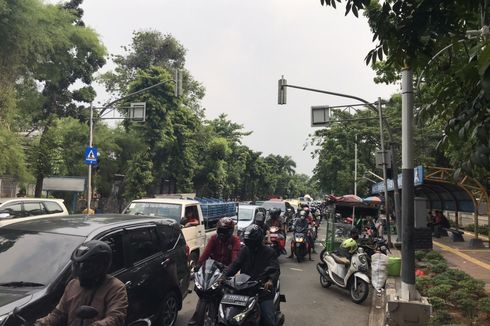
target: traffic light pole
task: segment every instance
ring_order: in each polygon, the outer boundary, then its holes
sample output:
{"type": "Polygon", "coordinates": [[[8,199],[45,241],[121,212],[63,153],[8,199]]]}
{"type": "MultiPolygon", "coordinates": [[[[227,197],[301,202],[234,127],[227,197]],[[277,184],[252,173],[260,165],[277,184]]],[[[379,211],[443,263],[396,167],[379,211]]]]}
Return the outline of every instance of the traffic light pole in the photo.
{"type": "MultiPolygon", "coordinates": [[[[381,121],[380,140],[384,148],[384,135],[382,127],[383,121],[386,126],[391,150],[394,157],[393,139],[391,129],[387,120],[383,118],[381,111],[370,102],[362,98],[352,95],[328,91],[310,88],[288,84],[283,76],[278,82],[278,104],[282,105],[285,104],[287,99],[286,92],[287,87],[313,92],[353,99],[365,104],[370,109],[377,113],[380,117],[381,121]]],[[[401,219],[401,215],[399,215],[401,211],[400,206],[398,184],[398,173],[396,168],[396,164],[392,164],[393,172],[394,197],[395,211],[395,217],[398,223],[401,219]]],[[[387,219],[387,227],[388,245],[392,246],[391,239],[391,232],[389,212],[386,208],[389,199],[387,195],[386,165],[384,164],[383,172],[385,193],[385,207],[387,219]]],[[[378,97],[378,107],[382,106],[378,97]]],[[[401,233],[401,229],[397,229],[397,235],[401,233]]],[[[385,160],[383,152],[383,162],[385,160]]]]}

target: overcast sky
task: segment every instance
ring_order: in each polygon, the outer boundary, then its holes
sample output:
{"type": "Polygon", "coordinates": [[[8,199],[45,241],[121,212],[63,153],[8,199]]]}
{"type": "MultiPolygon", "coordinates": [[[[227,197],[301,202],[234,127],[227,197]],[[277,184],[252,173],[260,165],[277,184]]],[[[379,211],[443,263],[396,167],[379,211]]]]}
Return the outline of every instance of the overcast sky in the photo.
{"type": "MultiPolygon", "coordinates": [[[[243,141],[249,147],[266,155],[270,153],[291,156],[297,163],[297,172],[311,175],[317,160],[310,157],[311,147],[302,151],[308,136],[313,130],[310,119],[310,106],[315,105],[326,105],[353,104],[351,100],[297,90],[288,89],[288,105],[277,106],[277,83],[282,74],[291,84],[355,95],[374,102],[378,96],[386,98],[399,90],[396,86],[376,85],[373,81],[374,72],[364,64],[364,57],[373,46],[371,42],[372,37],[366,19],[344,16],[344,8],[321,7],[319,0],[133,0],[84,0],[85,23],[96,30],[110,53],[121,53],[121,45],[130,44],[132,31],[152,29],[175,36],[187,49],[186,66],[194,77],[206,87],[206,95],[202,103],[206,110],[207,118],[212,119],[224,112],[233,121],[244,125],[245,129],[254,132],[243,141]]],[[[98,89],[100,102],[104,102],[109,97],[98,89]]]]}

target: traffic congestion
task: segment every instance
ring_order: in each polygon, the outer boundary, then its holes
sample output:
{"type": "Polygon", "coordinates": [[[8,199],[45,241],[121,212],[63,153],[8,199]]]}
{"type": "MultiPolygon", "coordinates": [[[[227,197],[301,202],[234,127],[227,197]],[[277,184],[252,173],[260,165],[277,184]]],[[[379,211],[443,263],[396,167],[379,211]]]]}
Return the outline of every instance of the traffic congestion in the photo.
{"type": "MultiPolygon", "coordinates": [[[[0,308],[1,325],[134,325],[175,325],[187,296],[197,295],[198,299],[187,325],[287,325],[288,313],[281,310],[281,304],[287,301],[288,294],[281,290],[281,261],[286,258],[299,264],[317,254],[316,245],[320,227],[327,215],[326,202],[303,202],[295,207],[287,201],[276,199],[250,205],[246,203],[221,203],[215,205],[232,208],[232,211],[221,210],[223,217],[203,216],[201,204],[198,200],[174,198],[156,198],[135,200],[120,214],[70,215],[63,213],[62,201],[22,199],[8,201],[1,211],[3,224],[0,228],[0,290],[3,302],[0,308]],[[35,204],[45,209],[48,214],[26,217],[13,216],[15,205],[20,205],[26,209],[35,204]],[[60,206],[54,209],[55,202],[60,206]]],[[[362,303],[369,294],[369,282],[366,255],[362,249],[358,252],[358,229],[352,228],[350,235],[335,252],[329,253],[322,249],[317,266],[321,286],[326,288],[334,284],[343,288],[348,288],[355,303],[362,303]]]]}

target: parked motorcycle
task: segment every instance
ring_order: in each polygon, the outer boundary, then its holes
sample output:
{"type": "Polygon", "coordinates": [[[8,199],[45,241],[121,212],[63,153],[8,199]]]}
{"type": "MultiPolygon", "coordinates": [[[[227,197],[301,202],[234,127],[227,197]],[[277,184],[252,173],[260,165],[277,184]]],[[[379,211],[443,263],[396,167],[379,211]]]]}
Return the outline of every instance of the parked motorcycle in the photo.
{"type": "Polygon", "coordinates": [[[286,243],[286,239],[280,228],[276,226],[272,226],[269,230],[269,239],[270,239],[268,244],[275,252],[277,257],[278,257],[282,254],[287,254],[285,247],[286,243]]]}
{"type": "MultiPolygon", "coordinates": [[[[259,300],[259,292],[266,291],[263,287],[262,281],[252,279],[248,274],[238,274],[225,282],[225,292],[219,306],[219,312],[218,317],[219,325],[260,325],[260,317],[261,319],[259,300]]],[[[279,280],[278,282],[273,302],[276,312],[276,325],[280,326],[284,324],[285,319],[280,310],[280,302],[285,302],[285,296],[280,294],[279,280]]]]}
{"type": "Polygon", "coordinates": [[[354,303],[359,304],[363,302],[368,297],[370,280],[368,274],[368,260],[367,255],[362,248],[358,248],[356,252],[352,256],[350,262],[347,258],[339,256],[334,253],[330,253],[325,250],[321,251],[320,258],[321,262],[317,264],[317,269],[320,275],[320,283],[322,287],[327,288],[334,284],[342,288],[349,289],[351,298],[354,303]]]}
{"type": "Polygon", "coordinates": [[[201,301],[197,308],[198,318],[195,320],[202,320],[204,326],[209,326],[216,325],[217,321],[218,309],[219,304],[222,297],[222,288],[223,288],[221,280],[223,275],[224,265],[212,259],[208,259],[200,268],[195,277],[195,291],[201,301]]]}
{"type": "Polygon", "coordinates": [[[378,251],[386,255],[391,252],[387,243],[387,240],[383,238],[360,238],[359,241],[359,247],[363,248],[365,253],[367,254],[369,268],[371,265],[371,256],[378,251]]]}

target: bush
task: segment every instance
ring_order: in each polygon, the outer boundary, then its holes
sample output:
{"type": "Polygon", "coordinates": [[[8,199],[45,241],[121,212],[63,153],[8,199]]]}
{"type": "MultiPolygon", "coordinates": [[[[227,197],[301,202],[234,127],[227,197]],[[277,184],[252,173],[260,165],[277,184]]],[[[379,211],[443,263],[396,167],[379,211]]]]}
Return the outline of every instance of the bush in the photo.
{"type": "MultiPolygon", "coordinates": [[[[486,225],[480,225],[479,224],[478,229],[479,234],[488,234],[488,226],[486,225]]],[[[462,228],[467,231],[474,232],[475,228],[474,224],[470,224],[462,228]]]]}
{"type": "Polygon", "coordinates": [[[432,278],[429,276],[425,276],[421,277],[417,277],[416,280],[416,288],[423,296],[427,296],[428,289],[432,286],[432,278]]]}
{"type": "Polygon", "coordinates": [[[415,252],[415,256],[416,260],[420,261],[424,260],[425,257],[427,253],[427,251],[422,250],[418,250],[415,252]]]}
{"type": "Polygon", "coordinates": [[[445,309],[446,304],[445,300],[439,297],[435,296],[429,296],[428,300],[429,302],[432,306],[434,310],[438,311],[443,309],[444,307],[445,309]]]}
{"type": "Polygon", "coordinates": [[[473,318],[475,314],[477,307],[477,303],[475,300],[471,299],[463,299],[459,301],[459,306],[463,312],[465,316],[469,318],[473,318]]]}
{"type": "Polygon", "coordinates": [[[457,306],[460,305],[460,302],[466,299],[471,299],[471,296],[466,290],[462,289],[458,289],[450,294],[449,299],[453,304],[457,306]]]}
{"type": "Polygon", "coordinates": [[[466,273],[463,271],[456,269],[449,269],[444,273],[448,275],[448,277],[458,282],[467,279],[471,277],[466,273]]]}
{"type": "Polygon", "coordinates": [[[479,300],[479,305],[478,303],[479,310],[486,312],[488,314],[490,314],[490,297],[486,296],[488,297],[484,297],[479,300]]]}
{"type": "Polygon", "coordinates": [[[436,251],[429,251],[425,256],[425,260],[431,262],[440,261],[444,261],[443,255],[436,251]]]}
{"type": "Polygon", "coordinates": [[[455,287],[459,284],[458,283],[455,279],[452,278],[450,274],[449,275],[447,270],[446,272],[440,274],[433,277],[433,283],[435,286],[440,285],[450,285],[451,287],[455,287]]]}
{"type": "Polygon", "coordinates": [[[450,321],[451,323],[452,318],[450,314],[447,311],[443,310],[444,311],[439,311],[434,314],[429,323],[429,325],[437,326],[442,325],[447,325],[450,321]]]}
{"type": "Polygon", "coordinates": [[[437,297],[442,298],[447,297],[450,292],[452,288],[452,286],[448,284],[440,284],[442,285],[438,285],[431,288],[427,291],[429,297],[437,297]]]}
{"type": "Polygon", "coordinates": [[[447,271],[448,267],[447,263],[444,261],[437,261],[431,265],[429,268],[430,271],[437,274],[443,273],[447,271]]]}
{"type": "Polygon", "coordinates": [[[463,290],[464,290],[468,293],[473,295],[477,297],[477,298],[482,297],[486,294],[484,289],[485,283],[482,281],[471,278],[467,278],[459,282],[459,284],[463,290]]]}

